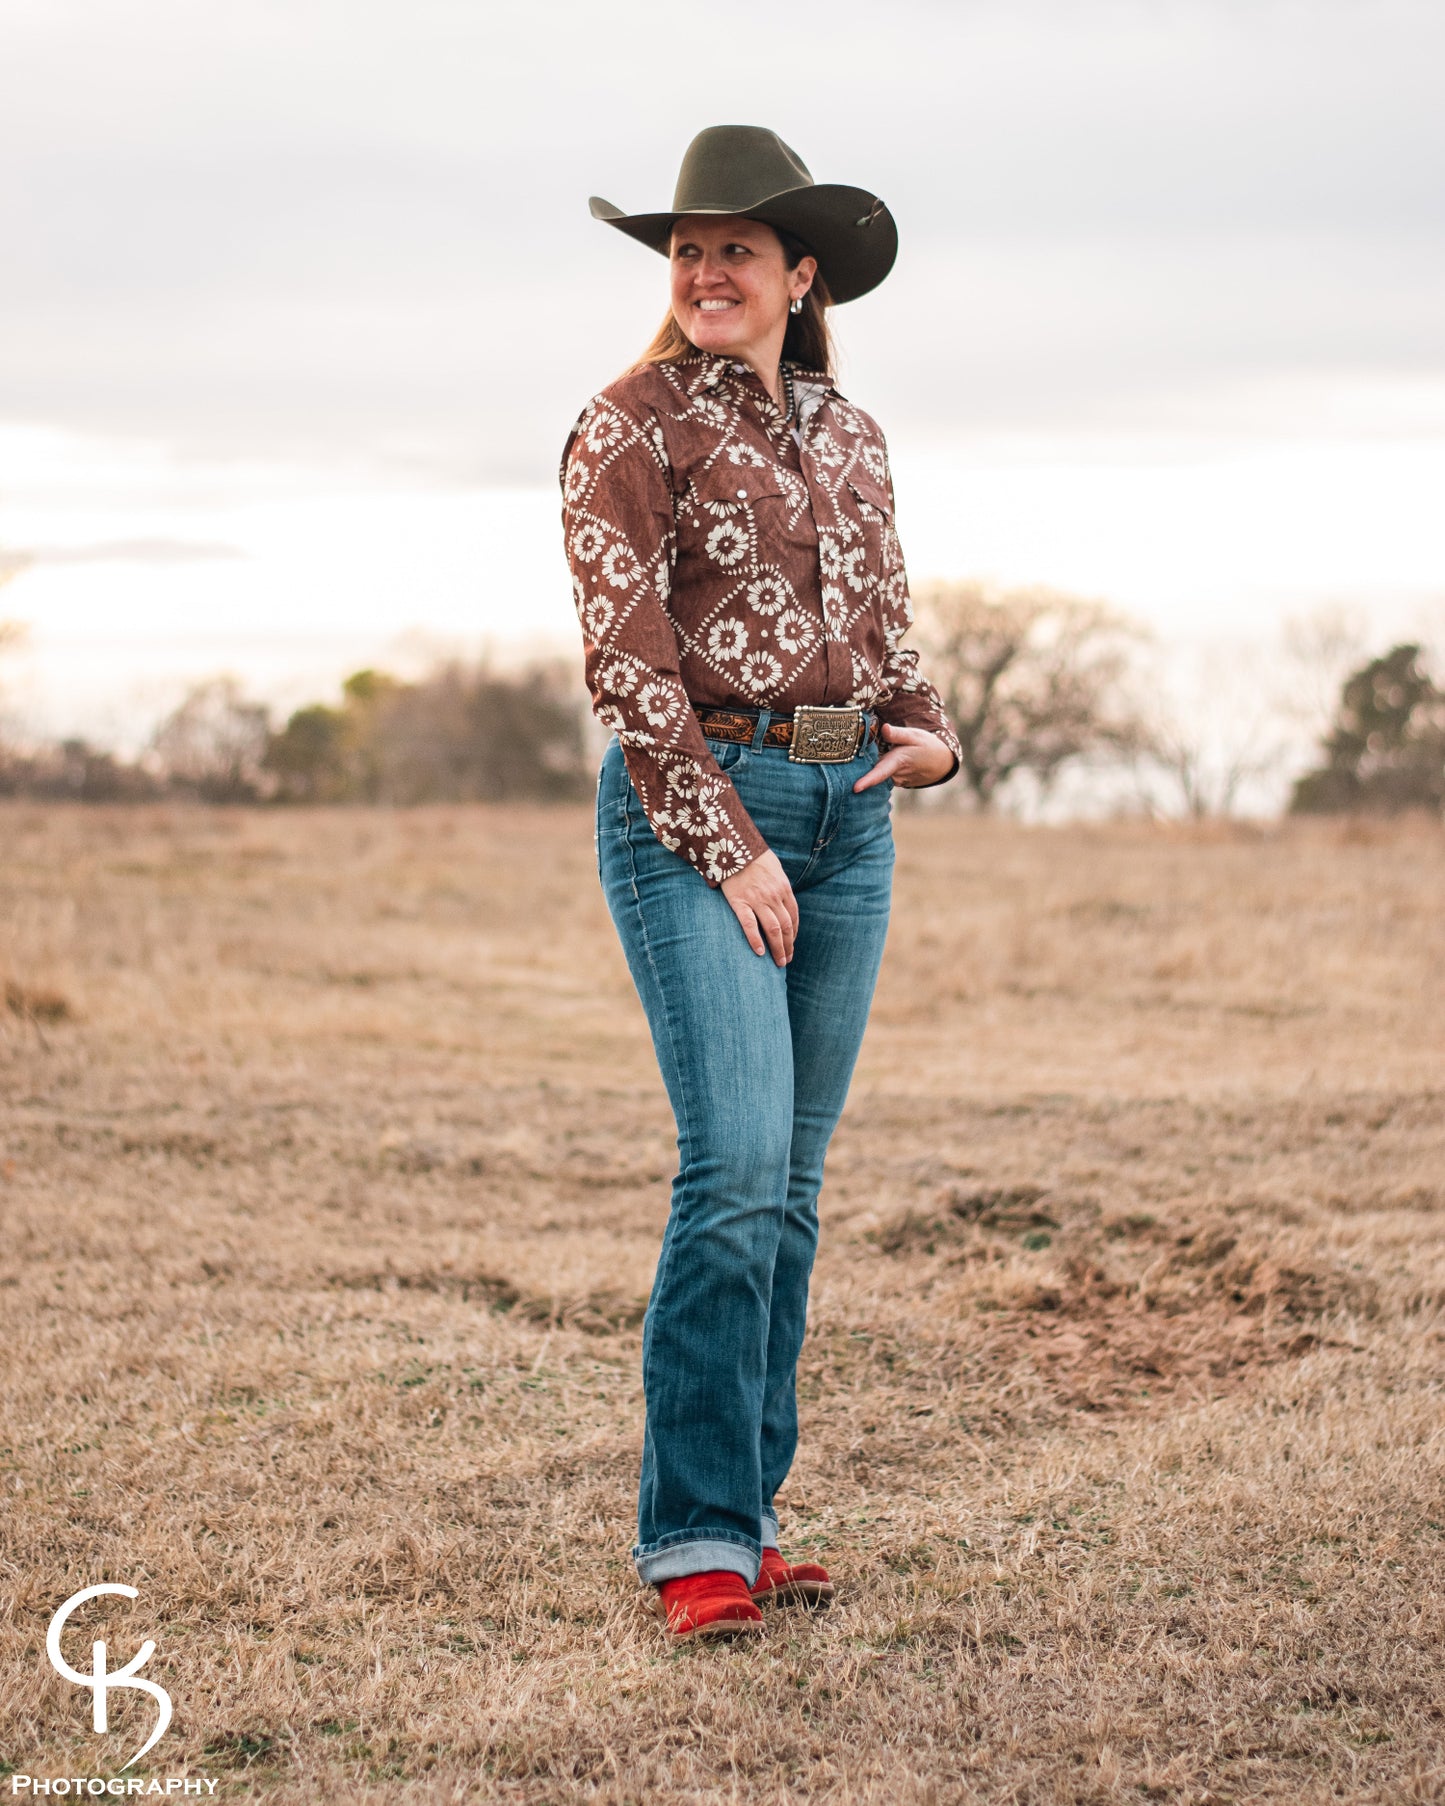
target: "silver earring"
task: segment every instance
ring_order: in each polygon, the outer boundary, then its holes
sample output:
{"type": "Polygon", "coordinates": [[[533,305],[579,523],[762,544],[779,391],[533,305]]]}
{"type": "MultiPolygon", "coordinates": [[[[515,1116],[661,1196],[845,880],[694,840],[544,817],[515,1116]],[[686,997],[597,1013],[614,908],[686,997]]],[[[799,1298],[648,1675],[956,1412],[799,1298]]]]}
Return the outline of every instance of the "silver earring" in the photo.
{"type": "Polygon", "coordinates": [[[794,315],[799,315],[803,307],[803,302],[801,297],[794,299],[790,305],[790,312],[794,315]]]}

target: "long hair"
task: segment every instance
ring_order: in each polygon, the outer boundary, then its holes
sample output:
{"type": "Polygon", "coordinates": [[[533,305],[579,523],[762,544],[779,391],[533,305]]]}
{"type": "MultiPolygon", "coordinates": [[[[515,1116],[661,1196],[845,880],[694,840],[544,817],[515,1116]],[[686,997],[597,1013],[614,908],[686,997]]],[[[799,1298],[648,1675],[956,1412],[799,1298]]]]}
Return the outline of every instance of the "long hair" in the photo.
{"type": "MultiPolygon", "coordinates": [[[[789,313],[780,359],[831,378],[835,375],[836,350],[827,319],[831,298],[821,273],[816,273],[798,314],[789,313]]],[[[686,337],[670,308],[652,340],[630,369],[634,370],[657,364],[681,361],[697,353],[698,348],[686,337]]],[[[804,256],[813,254],[805,243],[790,233],[773,227],[782,245],[787,269],[794,270],[804,256]]]]}

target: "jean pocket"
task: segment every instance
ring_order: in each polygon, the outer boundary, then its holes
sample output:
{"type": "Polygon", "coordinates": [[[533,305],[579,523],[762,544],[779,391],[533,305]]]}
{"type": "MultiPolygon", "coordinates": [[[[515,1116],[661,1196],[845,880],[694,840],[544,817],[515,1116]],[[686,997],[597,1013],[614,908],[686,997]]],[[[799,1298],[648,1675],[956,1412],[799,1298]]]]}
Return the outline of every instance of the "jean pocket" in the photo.
{"type": "Polygon", "coordinates": [[[627,803],[630,781],[621,752],[614,742],[603,760],[598,776],[596,796],[596,833],[598,838],[627,832],[627,803]]]}
{"type": "Polygon", "coordinates": [[[724,772],[732,773],[745,763],[750,749],[747,745],[739,742],[709,739],[705,742],[719,769],[724,772]]]}

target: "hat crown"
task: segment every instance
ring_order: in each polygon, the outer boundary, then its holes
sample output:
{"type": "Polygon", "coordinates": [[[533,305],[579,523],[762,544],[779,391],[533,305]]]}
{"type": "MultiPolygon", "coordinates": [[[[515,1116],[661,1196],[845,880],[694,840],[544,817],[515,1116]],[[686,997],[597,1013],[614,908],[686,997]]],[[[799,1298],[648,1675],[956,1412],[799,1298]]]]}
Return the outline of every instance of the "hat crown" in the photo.
{"type": "Polygon", "coordinates": [[[775,195],[813,184],[813,178],[803,161],[774,131],[756,126],[723,125],[704,129],[690,143],[680,167],[673,203],[673,213],[742,213],[775,195]]]}

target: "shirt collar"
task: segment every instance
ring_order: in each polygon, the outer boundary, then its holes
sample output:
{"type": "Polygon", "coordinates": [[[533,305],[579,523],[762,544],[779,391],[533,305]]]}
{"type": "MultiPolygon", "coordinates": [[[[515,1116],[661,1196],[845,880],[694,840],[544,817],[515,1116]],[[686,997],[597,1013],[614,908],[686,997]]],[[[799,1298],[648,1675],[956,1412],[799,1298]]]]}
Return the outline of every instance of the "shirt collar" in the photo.
{"type": "Polygon", "coordinates": [[[805,428],[816,413],[836,391],[826,377],[816,373],[795,371],[793,379],[798,425],[805,428]]]}
{"type": "MultiPolygon", "coordinates": [[[[700,353],[680,361],[680,369],[690,373],[686,380],[686,392],[691,400],[704,392],[714,391],[726,378],[750,375],[746,366],[727,355],[700,353]]],[[[792,366],[795,386],[807,385],[817,391],[819,401],[838,392],[827,374],[792,366]]]]}

